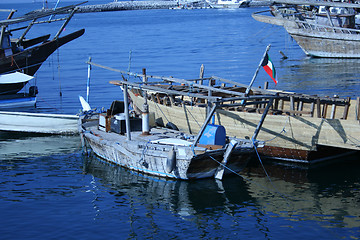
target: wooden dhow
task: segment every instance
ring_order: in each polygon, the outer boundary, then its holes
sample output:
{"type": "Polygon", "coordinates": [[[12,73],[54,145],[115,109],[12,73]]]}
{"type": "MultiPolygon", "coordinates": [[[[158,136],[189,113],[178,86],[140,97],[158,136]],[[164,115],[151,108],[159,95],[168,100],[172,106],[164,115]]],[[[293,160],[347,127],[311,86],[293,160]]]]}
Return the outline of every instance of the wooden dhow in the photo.
{"type": "Polygon", "coordinates": [[[63,45],[83,35],[85,31],[84,29],[79,30],[64,36],[60,37],[61,34],[77,10],[81,3],[52,10],[31,12],[16,18],[12,18],[16,10],[10,10],[10,13],[6,20],[0,20],[0,74],[11,73],[17,71],[21,71],[26,74],[33,76],[41,66],[44,61],[56,50],[63,45]],[[49,34],[30,39],[25,38],[34,25],[56,22],[57,21],[62,21],[64,22],[51,40],[49,34]],[[15,33],[17,36],[15,39],[15,33]]]}
{"type": "MultiPolygon", "coordinates": [[[[360,114],[360,98],[355,99],[334,97],[323,97],[266,89],[254,89],[248,94],[261,100],[261,95],[276,95],[280,97],[273,102],[266,119],[257,138],[267,144],[258,151],[264,156],[274,159],[298,163],[311,164],[324,161],[360,150],[360,128],[359,124],[360,114]]],[[[149,79],[146,83],[147,96],[141,90],[146,84],[142,82],[127,82],[130,88],[129,95],[136,111],[142,114],[145,98],[150,112],[154,114],[155,122],[160,126],[169,125],[190,134],[196,134],[201,128],[201,124],[206,118],[211,98],[228,98],[242,96],[248,87],[236,82],[218,77],[191,79],[189,80],[149,75],[145,73],[140,74],[112,69],[121,73],[125,76],[134,76],[149,79]]],[[[216,124],[227,125],[227,134],[234,137],[239,136],[252,137],[249,133],[254,132],[265,108],[263,104],[252,106],[241,105],[241,101],[233,100],[237,105],[229,106],[224,110],[220,110],[215,114],[216,124]]],[[[107,68],[98,64],[92,63],[97,66],[107,68]]]]}
{"type": "Polygon", "coordinates": [[[358,50],[360,47],[360,30],[355,21],[355,16],[360,8],[360,4],[354,4],[338,2],[312,1],[299,1],[275,0],[269,11],[262,11],[253,13],[252,17],[258,21],[275,25],[283,26],[285,29],[298,44],[307,55],[317,57],[340,58],[360,58],[360,53],[358,50]]]}

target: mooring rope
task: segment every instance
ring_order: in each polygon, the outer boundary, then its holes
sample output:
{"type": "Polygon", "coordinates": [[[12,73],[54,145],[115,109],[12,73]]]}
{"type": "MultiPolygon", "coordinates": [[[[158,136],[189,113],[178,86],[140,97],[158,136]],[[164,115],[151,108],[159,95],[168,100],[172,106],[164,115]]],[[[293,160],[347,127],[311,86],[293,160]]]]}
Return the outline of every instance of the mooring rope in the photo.
{"type": "Polygon", "coordinates": [[[359,140],[356,138],[350,135],[347,136],[347,137],[349,141],[353,143],[356,147],[360,147],[360,140],[359,140]]]}
{"type": "Polygon", "coordinates": [[[290,116],[287,117],[289,118],[287,118],[285,123],[281,131],[274,137],[268,140],[265,140],[263,141],[264,143],[272,141],[279,137],[284,131],[284,133],[288,132],[286,130],[286,126],[290,118],[290,116]]]}
{"type": "Polygon", "coordinates": [[[241,175],[233,170],[222,163],[218,161],[210,155],[208,154],[209,157],[223,167],[233,173],[239,177],[240,177],[245,180],[250,182],[270,192],[271,192],[271,189],[263,185],[253,181],[251,179],[241,175]]]}
{"type": "Polygon", "coordinates": [[[185,106],[184,102],[181,103],[184,104],[185,108],[184,106],[185,111],[186,111],[190,114],[193,119],[198,125],[201,129],[201,126],[197,120],[196,119],[191,112],[192,111],[190,111],[186,109],[186,104],[185,106]]]}
{"type": "Polygon", "coordinates": [[[58,71],[59,87],[59,95],[62,96],[62,89],[61,85],[60,70],[60,58],[59,49],[57,49],[57,67],[58,71]]]}
{"type": "Polygon", "coordinates": [[[158,105],[158,103],[156,102],[154,102],[155,104],[159,109],[165,118],[167,122],[170,122],[167,118],[166,116],[158,105]]]}

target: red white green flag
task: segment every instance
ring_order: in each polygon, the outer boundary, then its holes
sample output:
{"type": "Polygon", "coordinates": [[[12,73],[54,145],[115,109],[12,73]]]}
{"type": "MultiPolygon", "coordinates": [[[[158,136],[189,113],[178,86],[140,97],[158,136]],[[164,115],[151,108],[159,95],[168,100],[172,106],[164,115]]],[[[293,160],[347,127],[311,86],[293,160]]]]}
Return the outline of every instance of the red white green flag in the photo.
{"type": "Polygon", "coordinates": [[[278,83],[276,79],[276,73],[275,68],[271,60],[268,55],[267,53],[261,65],[268,74],[272,79],[275,83],[276,84],[278,83]]]}

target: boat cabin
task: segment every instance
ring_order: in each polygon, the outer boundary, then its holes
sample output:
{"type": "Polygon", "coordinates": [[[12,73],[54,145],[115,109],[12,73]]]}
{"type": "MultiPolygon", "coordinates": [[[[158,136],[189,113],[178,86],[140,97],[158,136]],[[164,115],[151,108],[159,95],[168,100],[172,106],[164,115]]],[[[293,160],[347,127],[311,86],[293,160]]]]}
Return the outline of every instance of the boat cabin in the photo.
{"type": "Polygon", "coordinates": [[[13,53],[10,37],[10,33],[8,32],[4,32],[1,36],[0,42],[1,42],[0,54],[0,58],[11,56],[13,53]]]}

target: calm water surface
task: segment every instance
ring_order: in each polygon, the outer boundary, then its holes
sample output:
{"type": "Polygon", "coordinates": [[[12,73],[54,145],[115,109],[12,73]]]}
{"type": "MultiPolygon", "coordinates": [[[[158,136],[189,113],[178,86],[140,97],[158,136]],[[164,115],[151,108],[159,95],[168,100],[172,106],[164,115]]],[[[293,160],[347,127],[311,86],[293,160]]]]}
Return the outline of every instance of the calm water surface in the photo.
{"type": "MultiPolygon", "coordinates": [[[[192,182],[168,181],[143,176],[103,162],[92,156],[81,155],[80,142],[77,136],[29,136],[0,134],[0,233],[2,239],[103,239],[107,238],[130,239],[158,238],[163,239],[290,239],[360,239],[360,181],[358,156],[342,164],[334,164],[315,169],[303,169],[265,164],[272,182],[266,177],[263,170],[254,162],[238,176],[228,177],[221,184],[211,179],[192,182]]],[[[62,47],[47,60],[38,72],[36,79],[39,89],[38,108],[31,111],[77,113],[79,108],[78,95],[85,95],[87,72],[86,60],[91,56],[94,62],[126,70],[129,65],[129,54],[131,50],[131,70],[137,72],[146,67],[149,74],[189,78],[197,78],[201,64],[205,64],[205,76],[215,75],[244,83],[249,82],[267,45],[271,44],[270,56],[277,70],[279,83],[276,87],[272,82],[269,87],[321,95],[358,96],[360,87],[359,60],[309,59],[289,37],[283,28],[259,23],[251,18],[251,13],[259,9],[252,8],[229,11],[207,9],[199,10],[158,10],[79,14],[75,16],[63,34],[83,28],[87,30],[84,36],[62,47]],[[287,60],[281,60],[280,49],[288,56],[287,60]]],[[[118,88],[107,83],[111,80],[121,79],[117,74],[93,68],[91,78],[91,89],[90,104],[94,107],[108,107],[114,98],[122,98],[118,88]]],[[[33,29],[28,36],[56,32],[58,25],[50,24],[33,29]]],[[[0,4],[0,8],[17,8],[21,14],[42,6],[34,4],[10,5],[0,4]]],[[[256,86],[262,86],[270,78],[261,70],[256,82],[256,86]]]]}

